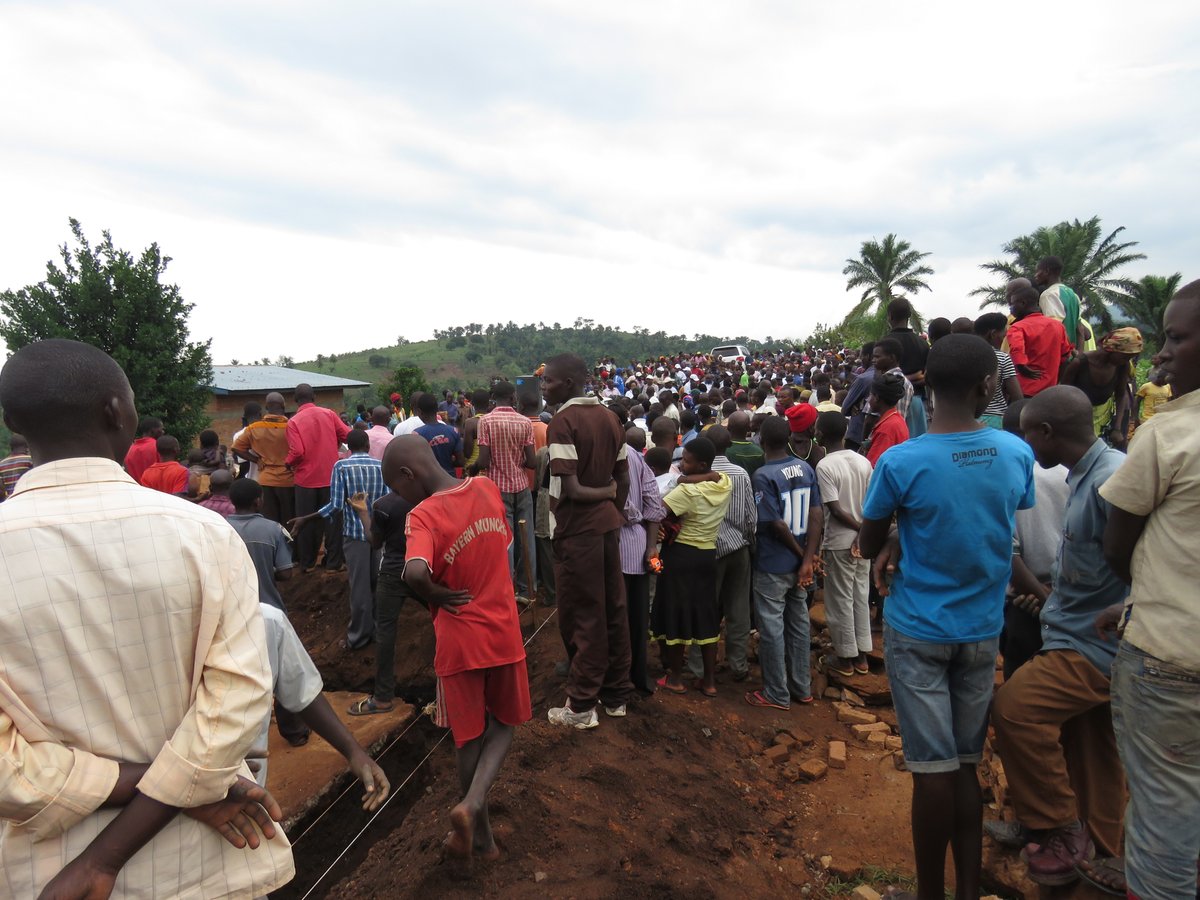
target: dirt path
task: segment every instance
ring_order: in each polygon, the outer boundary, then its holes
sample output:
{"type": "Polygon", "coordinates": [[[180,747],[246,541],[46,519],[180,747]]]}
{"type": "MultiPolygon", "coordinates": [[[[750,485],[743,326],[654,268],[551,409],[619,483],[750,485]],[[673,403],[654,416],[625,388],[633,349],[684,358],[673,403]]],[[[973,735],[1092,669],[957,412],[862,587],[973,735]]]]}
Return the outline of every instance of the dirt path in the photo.
{"type": "MultiPolygon", "coordinates": [[[[527,647],[534,720],[518,730],[509,759],[491,798],[492,816],[506,853],[498,863],[469,866],[441,857],[448,811],[457,799],[452,742],[426,719],[380,762],[396,784],[411,775],[405,789],[312,893],[314,897],[604,897],[849,896],[857,885],[868,882],[881,893],[912,878],[909,814],[910,775],[898,767],[891,707],[861,707],[825,700],[786,712],[753,709],[740,699],[759,673],[744,685],[720,675],[718,697],[659,695],[632,706],[626,720],[605,718],[589,733],[550,727],[544,710],[563,701],[563,683],[553,669],[564,653],[553,621],[527,647]],[[845,768],[827,768],[831,742],[846,743],[845,768]],[[841,717],[878,721],[858,737],[841,717]]],[[[324,576],[298,595],[293,617],[327,678],[344,687],[369,685],[374,665],[370,650],[349,656],[323,651],[344,625],[344,605],[335,576],[324,576]]],[[[303,897],[368,818],[344,801],[297,845],[298,878],[280,897],[303,897]]],[[[418,705],[433,692],[427,662],[433,655],[428,614],[414,605],[404,616],[396,659],[406,699],[418,705]]],[[[987,887],[1006,897],[1088,896],[1083,893],[1039,895],[1013,855],[987,848],[987,887]]],[[[865,696],[887,691],[881,674],[862,681],[865,696]]]]}

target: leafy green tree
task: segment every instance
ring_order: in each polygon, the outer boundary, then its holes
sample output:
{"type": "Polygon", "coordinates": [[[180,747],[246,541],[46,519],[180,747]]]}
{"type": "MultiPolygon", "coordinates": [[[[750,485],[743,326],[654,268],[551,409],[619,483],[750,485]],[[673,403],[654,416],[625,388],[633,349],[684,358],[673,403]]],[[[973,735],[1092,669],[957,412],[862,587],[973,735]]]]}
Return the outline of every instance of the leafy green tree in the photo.
{"type": "Polygon", "coordinates": [[[184,301],[177,286],[161,282],[170,258],[162,255],[157,244],[152,244],[137,257],[115,246],[108,230],[98,246],[91,247],[78,220],[69,220],[75,246],[60,246],[61,265],[50,260],[44,281],[15,290],[0,292],[0,335],[13,352],[30,343],[49,338],[68,338],[91,344],[107,352],[124,369],[133,388],[139,413],[161,418],[167,430],[186,447],[210,421],[205,409],[212,372],[210,342],[189,342],[188,319],[193,305],[184,301]]]}
{"type": "Polygon", "coordinates": [[[1128,296],[1115,302],[1127,320],[1121,324],[1129,324],[1138,328],[1145,338],[1147,350],[1151,353],[1161,348],[1165,340],[1163,325],[1163,314],[1168,303],[1178,289],[1181,278],[1180,272],[1169,276],[1148,275],[1133,284],[1128,296]]]}
{"type": "Polygon", "coordinates": [[[1062,282],[1075,290],[1081,301],[1081,311],[1088,319],[1100,322],[1105,332],[1113,327],[1112,305],[1119,305],[1131,296],[1135,282],[1118,274],[1120,269],[1128,263],[1146,258],[1144,254],[1131,250],[1138,245],[1133,241],[1120,242],[1119,237],[1125,229],[1122,225],[1105,236],[1098,215],[1084,222],[1077,219],[1039,228],[1030,234],[1018,236],[1004,244],[1002,250],[1008,257],[981,264],[982,269],[1000,277],[999,284],[981,286],[972,291],[972,295],[982,297],[981,308],[1005,305],[1004,287],[1009,280],[1019,277],[1033,278],[1038,261],[1047,256],[1058,256],[1063,262],[1062,282]]]}
{"type": "MultiPolygon", "coordinates": [[[[889,302],[897,296],[914,295],[922,290],[931,290],[924,278],[934,274],[934,270],[921,262],[931,254],[913,249],[909,243],[890,232],[882,241],[868,240],[862,243],[858,258],[848,258],[842,273],[847,276],[847,291],[864,288],[860,299],[843,320],[843,327],[858,323],[875,337],[886,330],[886,308],[889,302]]],[[[919,329],[921,325],[920,316],[914,306],[913,327],[919,329]]]]}
{"type": "Polygon", "coordinates": [[[379,397],[384,405],[388,405],[390,401],[390,395],[394,392],[400,392],[407,404],[415,391],[426,392],[430,390],[424,371],[418,366],[403,364],[395,369],[390,379],[379,387],[379,397]]]}

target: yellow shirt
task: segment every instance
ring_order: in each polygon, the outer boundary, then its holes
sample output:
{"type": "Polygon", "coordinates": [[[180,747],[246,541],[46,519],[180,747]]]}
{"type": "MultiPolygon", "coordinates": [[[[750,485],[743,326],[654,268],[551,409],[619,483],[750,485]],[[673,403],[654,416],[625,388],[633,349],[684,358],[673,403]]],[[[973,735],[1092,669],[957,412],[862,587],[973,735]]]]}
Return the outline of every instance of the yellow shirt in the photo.
{"type": "Polygon", "coordinates": [[[1170,384],[1161,386],[1147,381],[1138,391],[1137,396],[1143,400],[1141,420],[1144,422],[1154,416],[1160,407],[1171,400],[1173,393],[1170,384]]]}
{"type": "Polygon", "coordinates": [[[718,530],[730,503],[732,492],[732,480],[721,472],[719,481],[711,481],[692,484],[679,484],[662,499],[669,510],[681,519],[681,529],[676,541],[701,549],[715,549],[718,530]]]}
{"type": "Polygon", "coordinates": [[[1100,489],[1101,497],[1133,515],[1148,517],[1145,528],[1135,547],[1131,562],[1132,584],[1126,607],[1131,614],[1123,635],[1125,641],[1158,658],[1200,673],[1200,643],[1195,638],[1200,625],[1200,609],[1195,600],[1196,583],[1200,582],[1200,556],[1196,552],[1196,536],[1200,531],[1200,455],[1195,450],[1195,437],[1200,429],[1200,390],[1160,406],[1157,414],[1138,429],[1130,442],[1127,459],[1100,489]]]}
{"type": "MultiPolygon", "coordinates": [[[[151,764],[137,787],[142,794],[175,807],[195,807],[223,798],[238,774],[251,777],[244,760],[270,710],[272,682],[255,568],[239,535],[216,513],[137,485],[113,460],[81,457],[39,465],[23,476],[12,497],[0,507],[0,672],[0,897],[33,897],[120,812],[99,808],[117,780],[117,760],[151,764]]],[[[117,877],[115,896],[210,898],[262,896],[289,881],[294,873],[290,846],[282,831],[255,850],[233,848],[216,830],[180,814],[131,859],[117,877]]]]}

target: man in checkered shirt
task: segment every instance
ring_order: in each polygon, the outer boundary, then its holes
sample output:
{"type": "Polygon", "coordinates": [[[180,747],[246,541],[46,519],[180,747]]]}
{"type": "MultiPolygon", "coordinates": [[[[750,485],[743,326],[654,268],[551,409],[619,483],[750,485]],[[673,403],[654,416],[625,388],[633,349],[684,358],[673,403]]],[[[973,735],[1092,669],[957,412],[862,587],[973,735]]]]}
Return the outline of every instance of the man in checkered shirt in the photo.
{"type": "Polygon", "coordinates": [[[479,457],[470,474],[485,472],[500,490],[514,539],[509,547],[509,563],[518,597],[527,597],[533,586],[527,584],[523,559],[526,547],[529,557],[529,571],[536,571],[534,510],[527,472],[536,468],[532,425],[528,418],[514,410],[515,386],[506,380],[494,384],[491,393],[492,410],[480,419],[478,429],[479,457]],[[517,525],[522,519],[525,525],[517,525]]]}

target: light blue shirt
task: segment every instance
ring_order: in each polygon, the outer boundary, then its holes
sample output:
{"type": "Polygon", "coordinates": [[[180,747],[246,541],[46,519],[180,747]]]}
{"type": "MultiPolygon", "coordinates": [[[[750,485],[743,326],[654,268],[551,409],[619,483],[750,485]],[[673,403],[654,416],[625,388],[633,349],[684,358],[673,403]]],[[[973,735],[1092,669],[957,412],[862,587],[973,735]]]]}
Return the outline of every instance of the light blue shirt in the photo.
{"type": "Polygon", "coordinates": [[[967,643],[993,639],[1002,631],[1005,592],[1011,573],[1012,540],[1016,510],[1030,508],[1034,504],[1033,452],[1023,440],[997,429],[983,428],[975,431],[946,434],[925,434],[887,449],[878,460],[868,490],[862,516],[871,520],[888,520],[895,513],[902,555],[884,610],[885,620],[896,630],[913,639],[937,643],[967,643]]]}
{"type": "Polygon", "coordinates": [[[1069,490],[1064,530],[1053,571],[1053,588],[1040,613],[1043,651],[1061,649],[1077,651],[1108,676],[1118,645],[1116,640],[1106,641],[1097,635],[1094,628],[1095,617],[1108,606],[1124,602],[1131,588],[1111,571],[1103,555],[1103,537],[1111,505],[1100,496],[1099,489],[1126,459],[1124,454],[1097,440],[1067,476],[1069,490]]]}
{"type": "Polygon", "coordinates": [[[388,493],[388,489],[383,480],[381,462],[365,452],[359,452],[335,463],[332,472],[329,502],[318,510],[319,515],[329,519],[337,509],[343,511],[343,536],[348,539],[362,541],[367,539],[362,523],[349,502],[354,493],[366,492],[369,515],[375,502],[388,493]]]}

